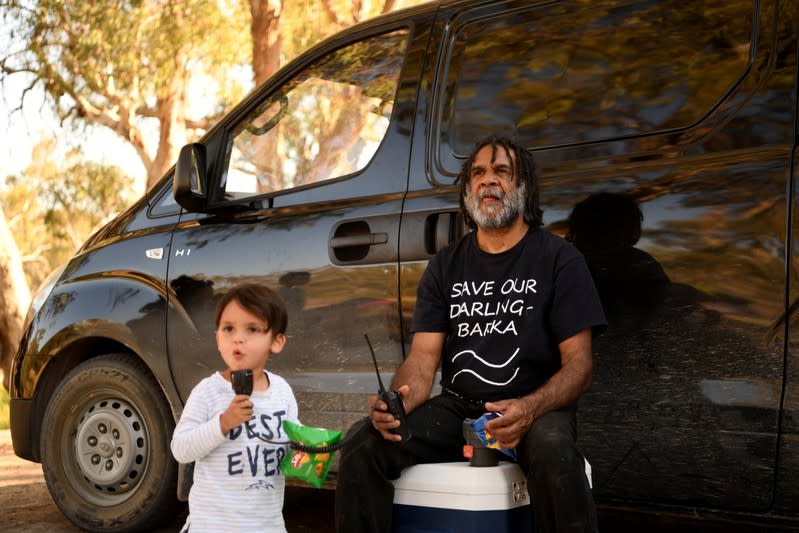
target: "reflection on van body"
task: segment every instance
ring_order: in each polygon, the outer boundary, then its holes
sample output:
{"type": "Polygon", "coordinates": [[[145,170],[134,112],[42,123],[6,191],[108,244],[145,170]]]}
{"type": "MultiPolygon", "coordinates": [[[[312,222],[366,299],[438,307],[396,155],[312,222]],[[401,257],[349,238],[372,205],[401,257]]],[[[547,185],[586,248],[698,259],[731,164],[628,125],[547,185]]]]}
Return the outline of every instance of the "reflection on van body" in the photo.
{"type": "Polygon", "coordinates": [[[593,464],[594,490],[598,500],[647,501],[734,510],[781,512],[792,507],[796,492],[780,480],[774,491],[778,464],[799,465],[779,447],[780,410],[785,374],[784,331],[770,336],[771,327],[784,311],[786,293],[787,227],[794,132],[796,6],[743,0],[717,3],[623,2],[561,2],[540,6],[515,3],[512,12],[496,17],[465,13],[453,22],[458,36],[449,41],[448,85],[442,92],[440,143],[437,152],[437,177],[443,183],[452,178],[475,137],[512,128],[534,149],[542,179],[541,195],[547,229],[566,237],[570,213],[582,203],[591,238],[578,243],[592,268],[610,323],[607,333],[594,341],[594,385],[580,403],[579,441],[593,464]],[[639,228],[613,227],[610,218],[621,219],[624,197],[640,210],[639,228]]]}

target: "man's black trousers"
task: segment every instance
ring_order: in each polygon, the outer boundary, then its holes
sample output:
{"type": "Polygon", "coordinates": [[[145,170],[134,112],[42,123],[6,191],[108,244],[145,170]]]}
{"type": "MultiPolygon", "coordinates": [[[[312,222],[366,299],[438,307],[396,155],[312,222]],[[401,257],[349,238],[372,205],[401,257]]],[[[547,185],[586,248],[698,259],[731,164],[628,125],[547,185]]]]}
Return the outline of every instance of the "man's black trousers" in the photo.
{"type": "MultiPolygon", "coordinates": [[[[392,511],[394,490],[391,480],[397,479],[404,468],[421,463],[450,462],[463,460],[463,438],[462,421],[467,418],[479,418],[485,411],[483,406],[446,394],[432,398],[405,417],[413,437],[402,444],[387,441],[368,423],[356,423],[345,438],[349,442],[340,452],[340,458],[335,501],[336,529],[338,533],[390,533],[392,525],[392,511]]],[[[593,499],[585,472],[584,459],[576,446],[576,407],[547,413],[536,419],[517,450],[518,461],[527,478],[536,528],[539,533],[560,532],[596,532],[597,524],[593,499]]]]}

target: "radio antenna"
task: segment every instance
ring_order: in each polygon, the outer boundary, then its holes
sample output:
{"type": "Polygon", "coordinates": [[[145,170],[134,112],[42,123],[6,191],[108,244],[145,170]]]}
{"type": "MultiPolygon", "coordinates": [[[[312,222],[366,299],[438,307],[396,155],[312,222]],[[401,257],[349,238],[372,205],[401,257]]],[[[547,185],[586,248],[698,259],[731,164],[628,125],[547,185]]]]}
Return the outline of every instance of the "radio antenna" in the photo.
{"type": "Polygon", "coordinates": [[[378,366],[376,359],[375,353],[372,346],[367,334],[363,334],[369,347],[371,355],[374,365],[379,385],[379,393],[382,394],[386,392],[386,390],[382,381],[378,366]]]}

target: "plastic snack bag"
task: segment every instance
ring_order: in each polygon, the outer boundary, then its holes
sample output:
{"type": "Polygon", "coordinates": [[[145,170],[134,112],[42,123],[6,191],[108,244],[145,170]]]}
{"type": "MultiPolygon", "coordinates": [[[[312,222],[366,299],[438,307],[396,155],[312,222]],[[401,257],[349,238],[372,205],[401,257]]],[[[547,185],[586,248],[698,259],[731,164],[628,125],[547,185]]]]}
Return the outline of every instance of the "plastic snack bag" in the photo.
{"type": "Polygon", "coordinates": [[[494,412],[489,412],[471,422],[471,425],[481,442],[488,448],[496,449],[509,456],[512,460],[516,460],[516,454],[515,449],[502,448],[490,432],[485,429],[485,423],[490,420],[502,416],[498,413],[494,412]]]}
{"type": "Polygon", "coordinates": [[[313,448],[320,448],[333,447],[341,440],[342,432],[328,429],[305,426],[287,421],[283,421],[283,427],[291,442],[295,445],[290,448],[287,454],[281,461],[280,466],[284,475],[300,479],[317,488],[321,488],[325,481],[334,455],[334,450],[316,452],[313,448]]]}

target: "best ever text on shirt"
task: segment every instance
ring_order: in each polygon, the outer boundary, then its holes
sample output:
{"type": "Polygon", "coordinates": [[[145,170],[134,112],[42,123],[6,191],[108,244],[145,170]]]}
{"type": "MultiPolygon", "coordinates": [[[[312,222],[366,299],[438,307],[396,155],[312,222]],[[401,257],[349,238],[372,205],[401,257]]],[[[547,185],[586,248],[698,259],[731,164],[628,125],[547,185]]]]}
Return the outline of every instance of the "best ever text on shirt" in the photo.
{"type": "Polygon", "coordinates": [[[235,441],[244,435],[245,448],[227,455],[228,463],[228,475],[233,476],[249,474],[253,477],[260,475],[268,477],[280,474],[279,464],[286,452],[284,447],[252,445],[253,441],[261,440],[266,444],[275,444],[269,441],[282,441],[286,439],[282,430],[283,417],[287,414],[285,410],[272,412],[272,415],[263,414],[231,430],[228,435],[229,441],[235,441]]]}

